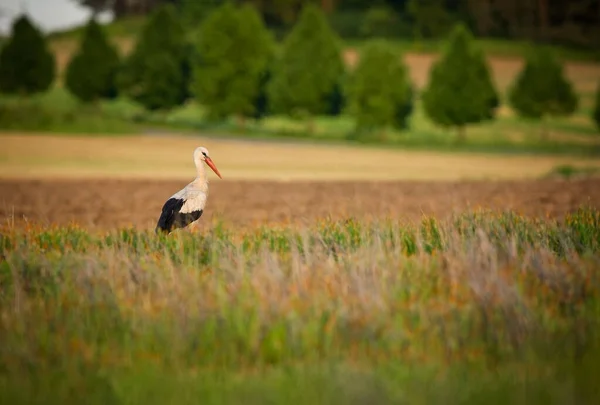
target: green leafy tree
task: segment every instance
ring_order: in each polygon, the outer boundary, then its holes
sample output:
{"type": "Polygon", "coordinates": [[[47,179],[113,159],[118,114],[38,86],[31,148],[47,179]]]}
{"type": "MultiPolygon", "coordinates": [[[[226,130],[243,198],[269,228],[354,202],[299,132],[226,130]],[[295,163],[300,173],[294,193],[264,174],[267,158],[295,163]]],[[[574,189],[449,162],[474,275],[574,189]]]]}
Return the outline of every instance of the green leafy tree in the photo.
{"type": "Polygon", "coordinates": [[[429,118],[437,124],[444,127],[453,127],[457,129],[460,141],[464,140],[466,126],[472,124],[492,119],[499,102],[498,96],[490,75],[488,67],[481,51],[474,48],[472,35],[463,24],[459,24],[453,30],[450,36],[448,45],[438,61],[431,68],[428,83],[422,94],[422,100],[425,112],[429,118]]]}
{"type": "Polygon", "coordinates": [[[444,0],[408,0],[406,7],[408,14],[413,21],[414,29],[414,34],[416,38],[438,38],[447,34],[452,25],[453,19],[447,8],[444,0]]]}
{"type": "Polygon", "coordinates": [[[599,131],[600,131],[600,82],[599,82],[597,87],[595,99],[595,104],[594,109],[592,115],[592,117],[599,131]]]}
{"type": "Polygon", "coordinates": [[[69,91],[79,99],[85,102],[92,102],[102,98],[113,98],[117,96],[117,75],[120,66],[119,56],[115,47],[108,41],[104,32],[100,25],[92,17],[86,27],[79,50],[70,61],[67,67],[65,80],[65,84],[69,91]]]}
{"type": "Polygon", "coordinates": [[[225,0],[180,0],[180,12],[184,26],[191,28],[196,28],[200,24],[202,24],[207,17],[216,9],[220,6],[225,3],[225,0]]]}
{"type": "Polygon", "coordinates": [[[28,17],[24,15],[15,20],[12,26],[11,36],[0,52],[0,92],[11,94],[19,94],[28,95],[43,92],[50,88],[56,74],[55,57],[48,48],[46,41],[40,30],[32,24],[28,17]]]}
{"type": "Polygon", "coordinates": [[[185,33],[172,5],[167,4],[161,6],[154,11],[145,26],[138,42],[126,62],[119,80],[121,90],[130,97],[150,110],[163,109],[168,109],[183,103],[189,96],[188,89],[190,76],[190,47],[185,37],[185,33]]]}
{"type": "Polygon", "coordinates": [[[309,116],[329,113],[333,110],[331,102],[341,103],[335,99],[334,92],[339,91],[340,79],[344,73],[344,66],[340,51],[339,40],[328,24],[321,10],[313,4],[304,5],[300,18],[284,41],[282,53],[273,71],[273,76],[268,89],[270,104],[274,112],[287,114],[293,116],[309,116]]]}
{"type": "Polygon", "coordinates": [[[228,2],[209,15],[200,29],[193,69],[194,73],[192,90],[199,103],[207,107],[209,116],[215,119],[222,119],[232,115],[240,117],[252,117],[256,115],[257,104],[262,82],[274,50],[274,41],[259,15],[252,6],[244,5],[239,8],[228,2]]]}
{"type": "Polygon", "coordinates": [[[386,41],[376,40],[371,42],[365,47],[358,64],[349,82],[348,88],[349,112],[355,117],[357,130],[361,132],[390,126],[402,129],[407,128],[407,120],[412,108],[412,87],[410,83],[407,69],[391,46],[386,41]]]}
{"type": "MultiPolygon", "coordinates": [[[[527,58],[525,65],[516,78],[509,91],[509,101],[513,109],[522,117],[544,121],[548,116],[565,116],[574,113],[578,106],[578,98],[570,82],[565,78],[562,66],[549,49],[545,47],[534,48],[527,58]]],[[[542,128],[542,137],[547,138],[547,131],[544,124],[542,128]]]]}

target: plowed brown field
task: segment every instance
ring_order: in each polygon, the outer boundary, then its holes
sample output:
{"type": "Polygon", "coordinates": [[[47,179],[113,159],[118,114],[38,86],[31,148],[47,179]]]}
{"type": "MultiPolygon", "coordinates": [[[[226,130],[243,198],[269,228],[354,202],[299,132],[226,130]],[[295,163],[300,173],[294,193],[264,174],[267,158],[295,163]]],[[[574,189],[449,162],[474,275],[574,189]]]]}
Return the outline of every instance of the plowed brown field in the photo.
{"type": "MultiPolygon", "coordinates": [[[[306,224],[330,215],[334,218],[353,216],[360,218],[393,217],[408,220],[419,220],[423,214],[432,214],[442,219],[454,212],[483,208],[498,210],[514,209],[528,216],[550,216],[559,218],[583,204],[600,208],[600,179],[562,180],[549,180],[485,182],[481,181],[439,182],[298,182],[285,183],[261,181],[216,181],[211,183],[208,206],[201,222],[204,227],[210,226],[211,221],[219,217],[227,223],[240,226],[288,222],[306,224]]],[[[21,225],[27,222],[65,224],[74,221],[89,229],[113,229],[118,227],[133,226],[139,229],[153,229],[163,202],[175,191],[185,185],[183,181],[108,180],[0,180],[0,214],[4,225],[9,220],[21,225]]]]}

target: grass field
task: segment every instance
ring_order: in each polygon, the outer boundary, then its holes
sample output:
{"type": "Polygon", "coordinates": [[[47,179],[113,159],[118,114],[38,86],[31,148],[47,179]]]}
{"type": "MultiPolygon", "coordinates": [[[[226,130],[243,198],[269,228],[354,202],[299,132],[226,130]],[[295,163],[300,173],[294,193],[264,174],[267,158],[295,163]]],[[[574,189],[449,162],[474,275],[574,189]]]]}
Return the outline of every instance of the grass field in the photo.
{"type": "MultiPolygon", "coordinates": [[[[388,133],[387,147],[345,144],[353,126],[350,117],[317,118],[312,143],[295,140],[274,142],[271,138],[307,138],[306,123],[276,116],[238,132],[234,121],[207,128],[202,107],[191,103],[168,113],[148,114],[126,99],[107,102],[93,108],[79,105],[60,85],[46,94],[28,100],[4,99],[0,147],[0,403],[10,404],[188,404],[499,404],[594,404],[600,394],[595,375],[600,371],[600,137],[590,118],[593,94],[600,77],[600,66],[592,56],[563,51],[560,56],[579,58],[568,62],[565,70],[581,97],[580,109],[573,117],[550,120],[548,140],[540,141],[539,124],[521,120],[503,106],[496,122],[470,127],[466,145],[455,145],[452,134],[432,125],[418,104],[408,133],[388,133]],[[224,179],[210,175],[210,197],[198,229],[159,236],[152,232],[164,200],[195,177],[191,151],[199,145],[207,146],[224,179]]],[[[523,45],[481,41],[502,94],[522,66],[523,45]]],[[[398,44],[416,86],[422,89],[440,44],[398,44]]],[[[73,32],[51,36],[61,72],[76,46],[73,32]]],[[[107,28],[123,52],[129,50],[140,24],[135,21],[107,28]]],[[[348,45],[343,56],[351,67],[357,59],[361,43],[348,45]]]]}
{"type": "Polygon", "coordinates": [[[26,404],[162,404],[166,403],[241,404],[425,404],[592,404],[598,398],[600,293],[600,212],[592,207],[573,212],[564,221],[532,220],[512,212],[465,214],[442,222],[429,217],[415,225],[394,221],[321,221],[307,227],[285,226],[242,230],[220,225],[198,234],[177,233],[167,237],[127,229],[96,233],[77,227],[2,227],[0,240],[0,402],[26,404]]]}
{"type": "Polygon", "coordinates": [[[195,175],[191,154],[196,146],[204,145],[209,149],[226,181],[231,180],[396,180],[529,179],[543,177],[562,165],[580,169],[600,170],[600,159],[575,156],[531,155],[491,155],[487,153],[450,153],[411,151],[338,145],[319,145],[298,143],[247,141],[188,135],[164,134],[114,137],[84,135],[64,137],[40,134],[0,133],[0,177],[73,178],[122,178],[189,179],[195,175]]]}
{"type": "Polygon", "coordinates": [[[241,140],[162,134],[134,136],[56,136],[7,132],[0,136],[0,367],[0,403],[39,404],[188,404],[364,404],[592,404],[600,393],[594,376],[600,371],[599,325],[600,313],[600,179],[593,175],[600,161],[572,156],[526,156],[404,151],[392,149],[241,140]],[[198,231],[159,236],[152,231],[163,201],[193,178],[192,149],[205,144],[225,179],[211,177],[209,202],[198,231]]]}

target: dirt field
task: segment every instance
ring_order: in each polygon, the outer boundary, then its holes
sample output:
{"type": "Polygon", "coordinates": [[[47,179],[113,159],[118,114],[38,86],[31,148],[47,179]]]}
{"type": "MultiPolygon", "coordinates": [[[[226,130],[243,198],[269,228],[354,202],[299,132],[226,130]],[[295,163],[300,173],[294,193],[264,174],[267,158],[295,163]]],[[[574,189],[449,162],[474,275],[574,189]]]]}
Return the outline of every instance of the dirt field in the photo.
{"type": "MultiPolygon", "coordinates": [[[[300,182],[288,183],[253,181],[211,182],[209,201],[201,223],[206,227],[213,219],[220,218],[230,225],[249,226],[287,222],[306,224],[329,215],[336,219],[354,215],[358,218],[393,217],[411,221],[420,219],[423,214],[431,214],[443,219],[453,212],[461,212],[469,209],[486,208],[499,210],[514,209],[525,215],[561,217],[581,204],[600,207],[600,179],[566,181],[556,180],[485,182],[468,181],[458,182],[300,182]]],[[[0,214],[3,224],[14,221],[22,226],[25,222],[64,224],[73,221],[91,229],[108,229],[132,225],[139,229],[153,229],[163,203],[172,193],[186,184],[182,181],[116,180],[0,180],[0,214]]]]}
{"type": "Polygon", "coordinates": [[[0,203],[0,221],[23,223],[27,221],[62,224],[74,221],[85,227],[101,229],[129,226],[153,228],[165,200],[193,179],[195,173],[191,156],[194,147],[206,145],[224,178],[219,180],[210,172],[210,198],[202,223],[206,224],[218,217],[231,224],[242,225],[289,222],[308,223],[330,215],[337,218],[348,216],[367,217],[389,216],[411,220],[419,219],[423,213],[444,217],[455,211],[463,211],[470,208],[515,209],[527,215],[550,215],[559,217],[583,204],[600,205],[600,178],[574,181],[539,180],[553,168],[561,164],[600,168],[600,160],[575,157],[454,154],[268,142],[249,142],[173,136],[149,137],[60,137],[4,134],[0,138],[0,203]]]}

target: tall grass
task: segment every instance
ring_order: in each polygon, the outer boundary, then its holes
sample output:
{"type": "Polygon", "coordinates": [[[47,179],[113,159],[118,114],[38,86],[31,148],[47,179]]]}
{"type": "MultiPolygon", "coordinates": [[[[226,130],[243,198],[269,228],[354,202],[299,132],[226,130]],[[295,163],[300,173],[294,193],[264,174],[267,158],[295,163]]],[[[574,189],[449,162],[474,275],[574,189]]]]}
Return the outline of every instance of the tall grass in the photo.
{"type": "Polygon", "coordinates": [[[324,403],[442,403],[446,404],[487,403],[535,404],[590,403],[599,394],[594,376],[600,369],[598,322],[600,318],[600,210],[584,208],[561,221],[527,219],[513,212],[464,214],[443,223],[426,217],[418,227],[394,222],[323,221],[309,228],[278,227],[235,230],[218,223],[205,233],[178,232],[166,237],[128,229],[95,235],[77,227],[16,229],[6,225],[0,235],[0,402],[5,403],[324,403]]]}

